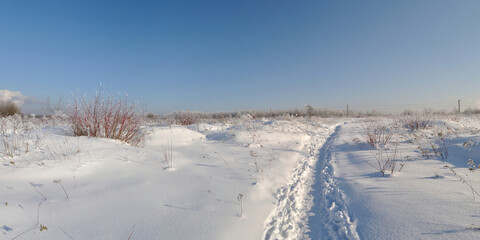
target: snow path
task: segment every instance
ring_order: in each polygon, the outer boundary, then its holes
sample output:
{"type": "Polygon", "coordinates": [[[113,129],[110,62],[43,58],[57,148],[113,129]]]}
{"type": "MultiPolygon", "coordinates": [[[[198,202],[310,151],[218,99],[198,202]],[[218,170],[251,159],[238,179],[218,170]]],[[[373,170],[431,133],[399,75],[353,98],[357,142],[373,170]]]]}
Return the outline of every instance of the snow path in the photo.
{"type": "Polygon", "coordinates": [[[286,186],[279,189],[277,207],[269,217],[264,235],[264,239],[359,239],[356,229],[355,224],[351,222],[345,202],[343,193],[336,184],[333,178],[334,172],[331,162],[332,160],[331,155],[333,143],[341,130],[341,126],[332,126],[336,130],[327,138],[313,135],[311,143],[306,146],[305,153],[305,157],[298,165],[294,171],[291,182],[286,186]]]}

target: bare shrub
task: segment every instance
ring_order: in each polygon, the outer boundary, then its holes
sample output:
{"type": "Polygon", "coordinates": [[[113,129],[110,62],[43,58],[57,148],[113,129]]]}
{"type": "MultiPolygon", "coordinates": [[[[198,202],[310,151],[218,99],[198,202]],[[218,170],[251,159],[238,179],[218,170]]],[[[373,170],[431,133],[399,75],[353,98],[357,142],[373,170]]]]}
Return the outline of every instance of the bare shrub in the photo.
{"type": "Polygon", "coordinates": [[[262,180],[264,180],[263,171],[263,170],[259,168],[259,163],[258,165],[257,159],[259,156],[256,152],[252,151],[250,151],[250,156],[254,158],[254,162],[256,170],[257,173],[260,174],[262,180]]]}
{"type": "MultiPolygon", "coordinates": [[[[445,165],[444,168],[446,168],[450,170],[454,175],[458,177],[460,181],[464,184],[471,190],[472,194],[473,200],[475,200],[475,196],[476,196],[480,197],[480,195],[476,190],[470,181],[468,181],[454,170],[451,166],[447,165],[445,165]]],[[[470,166],[470,171],[475,171],[471,169],[471,167],[470,166]]],[[[469,161],[469,162],[469,166],[471,162],[472,163],[474,162],[469,161]]],[[[476,164],[475,167],[477,167],[476,164]]]]}
{"type": "Polygon", "coordinates": [[[394,135],[396,128],[395,124],[391,124],[391,126],[387,125],[388,124],[380,123],[375,121],[367,124],[363,126],[366,140],[371,146],[375,148],[387,145],[390,141],[394,135]]]}
{"type": "Polygon", "coordinates": [[[117,98],[111,96],[104,98],[102,90],[96,92],[95,96],[89,98],[84,95],[83,96],[75,95],[73,103],[68,110],[68,115],[73,127],[73,131],[76,136],[83,136],[98,137],[116,139],[133,145],[137,145],[143,141],[143,135],[141,132],[141,128],[144,122],[143,116],[140,112],[138,105],[133,103],[128,103],[127,97],[117,98]]]}
{"type": "Polygon", "coordinates": [[[178,123],[182,125],[190,125],[196,123],[197,123],[198,119],[197,114],[187,111],[181,111],[179,112],[175,112],[174,114],[174,118],[176,121],[178,123]]]}
{"type": "Polygon", "coordinates": [[[29,143],[27,135],[32,127],[31,122],[27,118],[17,114],[16,115],[0,118],[0,156],[14,157],[15,155],[19,155],[23,153],[29,153],[29,143]]]}
{"type": "MultiPolygon", "coordinates": [[[[434,137],[429,137],[425,135],[425,134],[421,132],[413,133],[413,137],[412,142],[416,142],[418,146],[419,151],[427,160],[431,157],[439,156],[443,160],[447,159],[449,154],[448,151],[447,139],[442,129],[437,129],[433,136],[434,137]]],[[[469,146],[464,143],[464,148],[469,146]]]]}
{"type": "Polygon", "coordinates": [[[173,154],[172,145],[172,141],[171,138],[167,145],[162,145],[161,148],[163,155],[165,161],[167,165],[167,168],[171,169],[172,171],[173,167],[173,154]]]}
{"type": "Polygon", "coordinates": [[[306,105],[308,106],[305,106],[305,110],[307,114],[308,118],[309,118],[313,116],[315,112],[314,108],[310,105],[306,105]]]}
{"type": "Polygon", "coordinates": [[[57,100],[56,101],[52,101],[50,97],[46,97],[48,98],[44,99],[45,105],[45,110],[47,115],[56,116],[54,115],[59,115],[61,114],[63,109],[64,109],[64,98],[62,94],[59,94],[59,96],[57,100]]]}
{"type": "Polygon", "coordinates": [[[432,119],[426,114],[414,113],[407,115],[406,114],[404,120],[403,118],[404,126],[404,127],[411,131],[415,131],[421,129],[425,129],[432,125],[432,119]]]}
{"type": "Polygon", "coordinates": [[[398,143],[395,143],[393,149],[389,149],[385,147],[379,147],[374,155],[375,163],[367,162],[367,163],[379,172],[384,176],[388,171],[393,175],[397,169],[397,172],[401,172],[408,162],[407,163],[408,157],[406,160],[398,157],[398,143]]]}
{"type": "Polygon", "coordinates": [[[17,114],[21,114],[20,108],[14,103],[12,101],[8,100],[9,101],[0,100],[0,117],[12,116],[13,115],[17,114]]]}
{"type": "Polygon", "coordinates": [[[441,137],[437,138],[436,137],[434,141],[429,141],[430,145],[432,149],[433,154],[439,156],[443,159],[447,159],[448,157],[448,150],[447,145],[445,141],[445,138],[441,137]]]}
{"type": "Polygon", "coordinates": [[[157,116],[153,113],[148,113],[144,116],[148,119],[154,120],[156,117],[157,116]]]}
{"type": "Polygon", "coordinates": [[[42,119],[43,119],[46,124],[50,126],[55,126],[68,124],[69,120],[69,115],[68,117],[65,113],[66,108],[63,95],[59,94],[58,98],[55,100],[53,100],[49,97],[45,98],[44,101],[44,108],[43,110],[45,114],[42,119]]]}

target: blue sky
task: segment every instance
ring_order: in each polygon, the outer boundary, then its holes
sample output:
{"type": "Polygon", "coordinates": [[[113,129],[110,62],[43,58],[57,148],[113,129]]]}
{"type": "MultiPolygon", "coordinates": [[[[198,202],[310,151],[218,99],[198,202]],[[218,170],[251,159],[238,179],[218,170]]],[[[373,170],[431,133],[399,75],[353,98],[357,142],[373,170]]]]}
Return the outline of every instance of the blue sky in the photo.
{"type": "Polygon", "coordinates": [[[24,95],[38,98],[55,97],[60,93],[67,97],[78,89],[93,92],[102,83],[107,92],[127,92],[130,99],[138,101],[151,112],[164,113],[176,110],[226,111],[246,109],[279,109],[302,108],[306,105],[343,109],[347,103],[354,109],[377,109],[385,111],[419,107],[453,108],[459,98],[466,103],[474,104],[480,97],[480,1],[284,1],[278,0],[204,1],[11,1],[0,1],[0,89],[20,92],[24,95]]]}

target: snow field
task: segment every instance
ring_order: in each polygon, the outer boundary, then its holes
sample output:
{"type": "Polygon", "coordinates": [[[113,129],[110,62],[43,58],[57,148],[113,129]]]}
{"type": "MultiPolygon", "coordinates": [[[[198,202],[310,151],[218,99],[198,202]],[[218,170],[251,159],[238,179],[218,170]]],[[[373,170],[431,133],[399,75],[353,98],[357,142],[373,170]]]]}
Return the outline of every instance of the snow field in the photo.
{"type": "Polygon", "coordinates": [[[60,127],[44,127],[31,130],[44,135],[40,146],[10,158],[3,156],[0,172],[0,239],[121,239],[172,239],[260,239],[265,230],[264,222],[275,207],[277,190],[286,184],[297,163],[304,158],[305,145],[310,144],[311,136],[308,132],[329,136],[329,124],[299,120],[283,121],[250,120],[237,124],[196,124],[189,126],[155,126],[148,129],[151,133],[142,148],[133,147],[114,140],[72,136],[60,127]],[[171,144],[173,168],[169,168],[165,161],[162,147],[171,144]],[[238,194],[243,194],[242,204],[238,200],[238,194]]]}
{"type": "MultiPolygon", "coordinates": [[[[478,200],[473,200],[472,193],[468,186],[459,181],[458,175],[454,175],[445,165],[453,167],[457,173],[467,179],[475,188],[480,186],[480,173],[469,172],[467,163],[469,158],[478,159],[478,135],[472,134],[471,129],[478,129],[479,124],[473,124],[466,118],[453,121],[448,119],[434,120],[428,128],[410,132],[401,126],[392,141],[398,142],[398,150],[397,159],[407,159],[407,164],[401,172],[395,171],[393,175],[389,172],[384,176],[368,164],[375,162],[375,155],[379,152],[363,141],[357,141],[364,138],[364,128],[365,120],[352,121],[344,125],[337,138],[334,142],[335,150],[332,155],[335,178],[339,186],[348,198],[348,208],[357,225],[358,235],[363,239],[478,239],[479,233],[473,226],[477,226],[480,213],[478,206],[478,200]],[[448,158],[444,159],[439,155],[433,154],[431,143],[440,137],[444,137],[448,150],[448,158]],[[475,147],[467,149],[462,146],[465,141],[475,142],[475,147]],[[469,129],[463,126],[462,122],[468,122],[469,129]]],[[[374,119],[391,125],[392,119],[374,119]]]]}
{"type": "Polygon", "coordinates": [[[287,120],[274,120],[243,118],[221,123],[201,123],[188,126],[167,125],[145,126],[144,130],[149,133],[143,147],[133,147],[115,140],[83,137],[73,137],[68,127],[25,123],[14,132],[10,130],[3,132],[0,141],[17,142],[18,149],[9,154],[4,143],[0,148],[0,239],[467,239],[479,239],[479,205],[480,173],[477,169],[480,162],[480,121],[474,116],[443,116],[438,118],[423,116],[425,126],[411,130],[412,118],[314,119],[294,118],[287,120]],[[367,126],[385,126],[392,136],[385,145],[370,146],[365,133],[367,126]],[[386,158],[385,151],[397,164],[393,172],[390,167],[382,174],[376,166],[376,162],[386,158]],[[171,151],[171,166],[165,159],[165,151],[171,151]]]}

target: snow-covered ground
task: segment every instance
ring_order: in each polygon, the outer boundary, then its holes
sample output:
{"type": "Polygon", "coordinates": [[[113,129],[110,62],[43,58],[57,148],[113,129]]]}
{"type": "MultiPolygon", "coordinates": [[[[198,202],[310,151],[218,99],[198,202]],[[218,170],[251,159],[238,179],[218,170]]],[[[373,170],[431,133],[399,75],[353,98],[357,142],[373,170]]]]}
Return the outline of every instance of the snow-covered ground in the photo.
{"type": "MultiPolygon", "coordinates": [[[[399,130],[404,132],[396,139],[399,143],[396,157],[407,165],[398,173],[399,165],[392,175],[390,171],[384,176],[367,163],[375,165],[379,152],[366,143],[357,141],[364,137],[364,121],[353,121],[343,125],[338,138],[334,141],[333,166],[336,172],[335,179],[338,185],[344,192],[348,199],[348,209],[357,226],[358,235],[363,239],[480,239],[480,219],[479,196],[474,196],[468,185],[472,186],[476,189],[480,189],[480,173],[468,171],[468,159],[474,160],[478,163],[480,153],[478,129],[478,121],[474,124],[469,118],[458,121],[443,120],[434,121],[431,127],[413,132],[409,132],[404,129],[399,130]],[[448,155],[444,160],[440,155],[435,155],[431,145],[439,136],[445,139],[448,155]],[[455,171],[456,175],[445,166],[449,166],[455,171]],[[431,153],[423,155],[422,151],[431,153]],[[473,128],[476,133],[472,133],[473,128]],[[467,129],[464,124],[468,125],[467,129]]],[[[390,146],[390,156],[394,148],[390,146]]]]}
{"type": "Polygon", "coordinates": [[[411,130],[406,128],[408,122],[386,118],[340,119],[295,118],[270,120],[266,119],[256,120],[245,117],[221,123],[201,123],[188,126],[170,125],[146,126],[144,130],[149,133],[143,147],[135,147],[114,140],[72,136],[70,128],[63,126],[41,126],[19,121],[3,122],[1,131],[0,176],[0,239],[476,239],[480,237],[480,220],[479,195],[472,191],[480,188],[480,172],[469,171],[468,159],[480,163],[480,121],[474,117],[434,118],[425,129],[411,130]],[[385,125],[385,134],[393,133],[387,144],[374,147],[367,143],[365,131],[385,125]],[[392,173],[392,166],[380,174],[378,162],[392,158],[396,164],[392,173]],[[18,128],[14,134],[10,129],[17,123],[18,128]],[[166,160],[171,155],[171,166],[166,160]]]}

